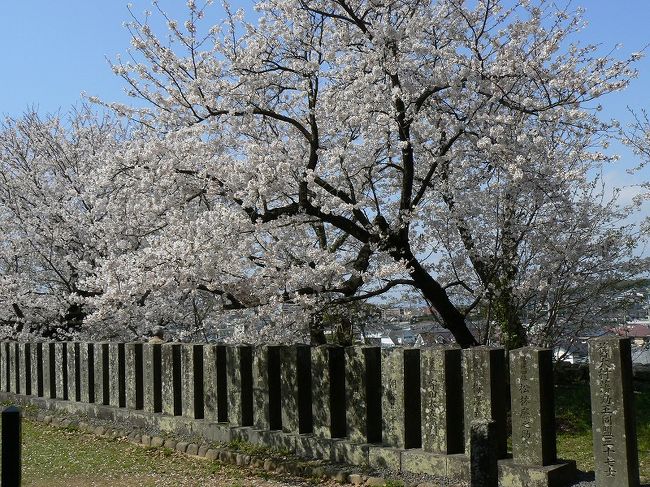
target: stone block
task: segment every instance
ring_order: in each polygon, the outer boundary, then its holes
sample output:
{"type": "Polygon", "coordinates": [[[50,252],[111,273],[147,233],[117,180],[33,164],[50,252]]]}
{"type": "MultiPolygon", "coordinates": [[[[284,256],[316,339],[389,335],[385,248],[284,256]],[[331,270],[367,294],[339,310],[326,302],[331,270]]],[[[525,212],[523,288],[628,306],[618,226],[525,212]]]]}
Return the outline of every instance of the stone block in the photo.
{"type": "Polygon", "coordinates": [[[144,375],[144,370],[143,343],[125,343],[125,385],[126,407],[133,410],[141,410],[144,406],[144,385],[143,381],[144,375]]]}
{"type": "Polygon", "coordinates": [[[56,398],[67,400],[68,398],[68,380],[67,357],[67,342],[57,342],[54,344],[55,350],[55,392],[56,398]]]}
{"type": "Polygon", "coordinates": [[[0,390],[4,392],[9,392],[9,380],[8,373],[9,375],[8,364],[8,353],[7,342],[2,341],[4,342],[0,342],[0,390]]]}
{"type": "Polygon", "coordinates": [[[313,402],[312,412],[313,428],[313,434],[318,437],[325,438],[344,438],[346,434],[345,380],[345,356],[343,347],[328,345],[324,345],[312,348],[312,362],[311,366],[312,382],[312,397],[319,399],[313,402]]]}
{"type": "Polygon", "coordinates": [[[463,409],[461,357],[461,348],[454,346],[434,346],[422,348],[420,352],[421,374],[421,401],[422,449],[429,452],[445,454],[463,453],[464,449],[464,442],[462,418],[459,414],[463,409]]]}
{"type": "Polygon", "coordinates": [[[368,460],[370,444],[353,443],[345,439],[336,439],[332,441],[332,461],[353,465],[368,466],[368,460]]]}
{"type": "Polygon", "coordinates": [[[56,398],[56,371],[55,362],[54,343],[50,342],[44,342],[42,346],[43,383],[43,396],[47,398],[56,398]]]}
{"type": "Polygon", "coordinates": [[[42,353],[42,342],[31,343],[30,351],[32,372],[31,370],[31,385],[32,395],[42,397],[43,395],[43,367],[42,362],[43,358],[42,353]]]}
{"type": "Polygon", "coordinates": [[[227,443],[232,440],[231,431],[231,426],[227,423],[222,423],[208,422],[203,426],[202,433],[207,440],[217,442],[223,443],[227,443]]]}
{"type": "MultiPolygon", "coordinates": [[[[496,441],[498,458],[505,458],[507,451],[507,438],[506,423],[507,399],[505,361],[505,349],[480,346],[462,350],[464,410],[464,424],[469,425],[476,420],[493,420],[496,424],[496,441]]],[[[465,427],[465,452],[469,452],[470,428],[465,427]]]]}
{"type": "Polygon", "coordinates": [[[75,342],[69,342],[66,349],[67,355],[67,392],[68,400],[76,402],[80,401],[81,399],[79,384],[79,343],[75,342]]]}
{"type": "Polygon", "coordinates": [[[26,395],[32,395],[32,385],[31,374],[32,370],[31,363],[31,343],[18,343],[19,367],[19,385],[20,393],[26,395]]]}
{"type": "Polygon", "coordinates": [[[83,342],[79,344],[79,386],[81,398],[81,401],[85,403],[95,403],[95,388],[94,347],[94,343],[83,342]]]}
{"type": "Polygon", "coordinates": [[[295,435],[295,449],[296,455],[306,458],[324,459],[329,461],[332,457],[332,446],[333,440],[316,436],[312,434],[303,434],[299,435],[295,435]]]}
{"type": "Polygon", "coordinates": [[[223,422],[227,421],[227,412],[224,407],[221,418],[219,417],[218,406],[218,390],[219,376],[223,377],[222,381],[224,398],[225,400],[225,377],[225,363],[223,369],[219,367],[219,355],[223,356],[225,352],[222,345],[204,345],[203,361],[204,381],[204,418],[210,421],[218,421],[223,422]]]}
{"type": "Polygon", "coordinates": [[[402,449],[384,446],[369,445],[368,456],[370,468],[381,469],[388,469],[397,472],[399,472],[401,468],[401,457],[402,449]]]}
{"type": "Polygon", "coordinates": [[[589,340],[590,377],[593,443],[596,483],[597,487],[636,487],[640,485],[638,452],[634,406],[631,352],[631,342],[629,338],[605,337],[589,340]]]}
{"type": "Polygon", "coordinates": [[[178,416],[182,415],[182,393],[181,386],[182,382],[181,369],[181,345],[177,343],[166,343],[161,345],[161,373],[162,395],[162,413],[172,416],[178,416]]]}
{"type": "Polygon", "coordinates": [[[228,421],[234,426],[253,426],[253,420],[252,361],[252,347],[249,345],[235,345],[226,347],[226,360],[228,411],[228,421]]]}
{"type": "Polygon", "coordinates": [[[382,442],[386,445],[401,449],[410,448],[419,448],[421,444],[421,408],[419,350],[399,347],[381,350],[382,396],[382,442]]]}
{"type": "Polygon", "coordinates": [[[280,376],[280,347],[276,345],[260,345],[253,349],[252,381],[253,385],[253,424],[257,429],[266,430],[277,430],[281,428],[280,376]]]}
{"type": "Polygon", "coordinates": [[[125,378],[125,344],[113,342],[109,344],[109,379],[111,383],[109,405],[116,407],[126,407],[125,378]]]}
{"type": "Polygon", "coordinates": [[[518,465],[511,459],[504,459],[498,461],[499,485],[502,487],[564,487],[575,483],[576,477],[576,466],[574,461],[560,461],[556,464],[544,466],[530,466],[518,465]]]}
{"type": "Polygon", "coordinates": [[[147,412],[154,413],[162,412],[162,344],[142,344],[143,362],[143,410],[147,412]]]}
{"type": "Polygon", "coordinates": [[[287,433],[306,434],[313,432],[311,381],[311,348],[306,345],[281,346],[280,357],[281,381],[281,406],[282,430],[287,433]]]}
{"type": "Polygon", "coordinates": [[[447,477],[461,482],[465,482],[469,483],[470,477],[470,461],[469,457],[463,454],[452,454],[446,455],[447,465],[447,477]]]}
{"type": "Polygon", "coordinates": [[[203,345],[193,344],[182,344],[181,349],[182,391],[183,395],[182,402],[184,416],[189,418],[200,419],[204,419],[204,404],[203,349],[203,345]]]}
{"type": "Polygon", "coordinates": [[[433,475],[439,477],[446,477],[447,473],[447,456],[443,454],[439,454],[426,451],[421,449],[402,450],[401,457],[401,471],[407,473],[433,475]]]}
{"type": "Polygon", "coordinates": [[[556,461],[555,411],[553,369],[553,351],[549,349],[538,349],[530,347],[525,347],[510,351],[510,374],[513,459],[515,463],[523,465],[550,465],[556,461]]]}
{"type": "Polygon", "coordinates": [[[99,343],[95,343],[93,348],[94,358],[94,392],[95,398],[94,402],[99,405],[109,405],[110,401],[110,387],[111,389],[109,370],[109,345],[106,341],[99,343]]]}
{"type": "Polygon", "coordinates": [[[20,388],[19,381],[19,369],[18,362],[19,358],[18,349],[18,344],[15,342],[10,342],[9,345],[8,358],[9,380],[9,392],[15,394],[19,393],[20,388]]]}
{"type": "Polygon", "coordinates": [[[380,347],[363,346],[361,347],[346,347],[345,352],[345,381],[347,420],[347,436],[353,443],[381,443],[381,351],[380,347]]]}

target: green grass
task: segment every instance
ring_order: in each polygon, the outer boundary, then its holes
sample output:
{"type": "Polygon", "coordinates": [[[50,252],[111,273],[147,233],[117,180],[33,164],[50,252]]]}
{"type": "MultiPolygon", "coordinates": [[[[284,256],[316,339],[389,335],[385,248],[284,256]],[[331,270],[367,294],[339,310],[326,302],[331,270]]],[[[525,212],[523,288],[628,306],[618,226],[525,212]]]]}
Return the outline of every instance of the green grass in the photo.
{"type": "MultiPolygon", "coordinates": [[[[556,416],[558,436],[557,438],[558,456],[562,458],[576,460],[579,469],[590,472],[594,467],[593,459],[589,386],[584,384],[567,386],[556,387],[556,416]]],[[[646,389],[641,392],[635,392],[635,404],[637,420],[637,431],[639,451],[640,473],[642,482],[650,482],[650,390],[646,389]]]]}
{"type": "Polygon", "coordinates": [[[48,426],[23,419],[23,485],[41,486],[64,485],[68,487],[87,485],[159,486],[222,485],[250,485],[245,479],[247,472],[238,467],[189,457],[165,448],[156,449],[137,446],[122,440],[113,440],[66,429],[48,426]]]}

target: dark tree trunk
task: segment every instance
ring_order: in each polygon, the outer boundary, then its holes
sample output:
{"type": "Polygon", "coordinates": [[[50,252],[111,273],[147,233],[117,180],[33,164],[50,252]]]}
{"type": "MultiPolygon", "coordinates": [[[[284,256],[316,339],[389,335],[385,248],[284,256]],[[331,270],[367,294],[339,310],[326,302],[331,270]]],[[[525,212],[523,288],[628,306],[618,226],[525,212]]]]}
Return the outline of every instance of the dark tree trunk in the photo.
{"type": "Polygon", "coordinates": [[[459,345],[464,348],[478,345],[478,342],[467,326],[464,316],[450,300],[446,292],[442,287],[421,265],[409,249],[401,249],[391,253],[398,260],[405,259],[409,264],[411,277],[414,281],[417,288],[421,291],[425,298],[435,310],[443,321],[443,326],[450,331],[459,345]]]}

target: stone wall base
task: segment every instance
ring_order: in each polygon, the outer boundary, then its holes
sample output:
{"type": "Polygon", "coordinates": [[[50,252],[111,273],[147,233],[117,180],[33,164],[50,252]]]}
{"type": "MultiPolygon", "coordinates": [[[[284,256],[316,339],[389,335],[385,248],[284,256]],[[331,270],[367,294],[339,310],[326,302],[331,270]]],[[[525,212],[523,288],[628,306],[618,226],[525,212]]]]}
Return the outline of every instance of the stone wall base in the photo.
{"type": "MultiPolygon", "coordinates": [[[[316,458],[354,465],[366,466],[383,470],[388,469],[398,472],[433,475],[463,481],[469,481],[469,458],[461,454],[449,455],[433,454],[419,449],[405,450],[373,444],[357,444],[341,439],[325,439],[308,434],[296,435],[279,431],[258,430],[251,427],[232,427],[227,423],[220,423],[204,419],[195,419],[116,407],[0,392],[0,401],[16,401],[22,404],[30,404],[45,410],[56,411],[119,423],[126,423],[134,428],[156,429],[164,433],[199,437],[209,441],[225,443],[235,440],[288,451],[309,458],[316,458]]],[[[504,487],[562,487],[573,482],[576,477],[576,467],[574,461],[562,461],[554,465],[539,467],[516,465],[511,459],[499,460],[499,484],[504,487]]]]}

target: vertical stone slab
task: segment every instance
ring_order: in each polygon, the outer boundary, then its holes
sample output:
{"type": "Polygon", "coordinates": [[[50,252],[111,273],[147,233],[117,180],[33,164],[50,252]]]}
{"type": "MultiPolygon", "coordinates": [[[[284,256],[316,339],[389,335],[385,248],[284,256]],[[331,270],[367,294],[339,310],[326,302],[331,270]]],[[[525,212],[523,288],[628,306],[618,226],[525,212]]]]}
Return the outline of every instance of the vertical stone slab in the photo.
{"type": "Polygon", "coordinates": [[[56,398],[67,400],[68,398],[68,390],[67,386],[68,382],[67,357],[67,342],[55,342],[55,366],[56,370],[55,375],[56,398]]]}
{"type": "Polygon", "coordinates": [[[635,418],[632,376],[631,343],[629,338],[605,337],[589,340],[590,380],[594,461],[597,487],[636,487],[640,484],[637,440],[635,418]]]}
{"type": "Polygon", "coordinates": [[[32,395],[31,368],[31,343],[18,343],[19,363],[19,383],[20,393],[26,395],[32,395]]]}
{"type": "Polygon", "coordinates": [[[143,399],[144,395],[143,390],[143,343],[125,343],[125,385],[126,407],[133,410],[139,410],[143,409],[143,399]]]}
{"type": "Polygon", "coordinates": [[[109,370],[110,366],[109,349],[109,343],[105,342],[98,343],[95,343],[93,348],[94,354],[94,395],[95,403],[101,405],[110,405],[110,391],[112,386],[110,383],[110,374],[109,370]]]}
{"type": "Polygon", "coordinates": [[[19,393],[19,381],[18,358],[19,360],[17,345],[19,345],[15,342],[9,342],[9,351],[8,355],[9,359],[9,391],[15,394],[19,393]]]}
{"type": "Polygon", "coordinates": [[[215,345],[204,345],[203,361],[204,381],[204,413],[205,419],[212,421],[218,421],[217,400],[217,354],[215,345]]]}
{"type": "Polygon", "coordinates": [[[490,420],[476,420],[469,426],[470,434],[470,487],[498,487],[497,430],[495,422],[490,420]]]}
{"type": "Polygon", "coordinates": [[[31,372],[31,385],[32,395],[42,397],[43,395],[43,369],[42,362],[43,358],[42,353],[42,343],[39,342],[31,344],[30,350],[32,371],[31,372]]]}
{"type": "Polygon", "coordinates": [[[307,345],[281,346],[280,353],[281,397],[281,408],[282,430],[288,433],[302,434],[311,433],[313,429],[311,381],[311,348],[307,345]]]}
{"type": "Polygon", "coordinates": [[[281,430],[281,413],[280,392],[281,388],[280,369],[280,347],[276,345],[261,345],[253,348],[253,369],[252,373],[253,387],[253,411],[255,428],[263,430],[281,430]]]}
{"type": "MultiPolygon", "coordinates": [[[[507,448],[506,415],[507,405],[505,359],[505,350],[501,348],[495,348],[484,346],[462,350],[464,411],[464,425],[470,425],[477,420],[494,420],[496,424],[496,441],[498,458],[505,458],[507,448]]],[[[470,427],[465,426],[465,452],[470,453],[470,427]]]]}
{"type": "Polygon", "coordinates": [[[226,367],[227,375],[228,405],[228,420],[231,425],[244,426],[253,426],[253,402],[252,379],[252,347],[248,345],[235,345],[226,347],[226,357],[227,363],[226,367]]]}
{"type": "Polygon", "coordinates": [[[142,344],[143,356],[143,410],[152,413],[157,413],[162,412],[162,344],[147,344],[142,344]]]}
{"type": "Polygon", "coordinates": [[[78,362],[79,344],[75,342],[69,342],[67,345],[67,392],[68,400],[73,401],[79,401],[80,399],[78,392],[78,362]]]}
{"type": "Polygon", "coordinates": [[[55,356],[54,343],[50,342],[46,342],[42,344],[42,355],[43,377],[43,397],[50,398],[56,398],[56,377],[55,356]]]}
{"type": "Polygon", "coordinates": [[[454,346],[433,346],[421,348],[421,385],[422,447],[424,451],[442,454],[455,454],[464,452],[463,422],[459,412],[463,410],[461,353],[461,348],[454,346]]]}
{"type": "Polygon", "coordinates": [[[125,344],[112,342],[108,345],[109,361],[109,379],[111,384],[110,393],[110,405],[116,407],[126,407],[126,402],[125,351],[125,344]]]}
{"type": "Polygon", "coordinates": [[[341,438],[346,435],[345,400],[345,356],[343,347],[328,345],[312,348],[312,372],[313,420],[313,431],[316,436],[324,438],[341,438]]]}
{"type": "Polygon", "coordinates": [[[162,345],[161,361],[162,393],[162,413],[170,415],[179,416],[183,413],[182,404],[182,386],[181,363],[181,345],[178,343],[167,343],[162,345]]]}
{"type": "Polygon", "coordinates": [[[553,351],[549,349],[539,349],[531,347],[525,347],[510,351],[510,375],[513,463],[524,465],[542,466],[556,463],[555,411],[553,369],[553,351]]]}
{"type": "Polygon", "coordinates": [[[347,436],[352,443],[364,443],[381,442],[381,385],[380,362],[381,353],[379,347],[359,346],[354,346],[345,348],[345,383],[347,416],[346,420],[347,436]],[[369,406],[373,403],[379,405],[378,415],[374,418],[375,424],[375,431],[374,435],[370,432],[372,419],[370,413],[369,406]],[[375,363],[373,378],[373,359],[375,363]],[[372,384],[374,378],[375,385],[372,384]]]}
{"type": "Polygon", "coordinates": [[[421,447],[421,413],[420,380],[419,349],[413,349],[396,347],[389,349],[382,349],[382,359],[381,366],[383,382],[382,387],[382,438],[384,444],[401,449],[416,448],[421,447]]]}
{"type": "Polygon", "coordinates": [[[7,342],[0,342],[0,390],[7,392],[9,388],[8,367],[7,368],[8,361],[7,342]]]}
{"type": "Polygon", "coordinates": [[[199,419],[204,419],[204,393],[203,389],[204,385],[203,368],[203,346],[196,344],[182,344],[181,349],[182,387],[182,399],[183,415],[190,418],[199,419]]]}
{"type": "Polygon", "coordinates": [[[94,403],[95,399],[94,360],[94,343],[82,342],[79,345],[78,366],[79,364],[79,383],[80,401],[86,403],[94,403]]]}

